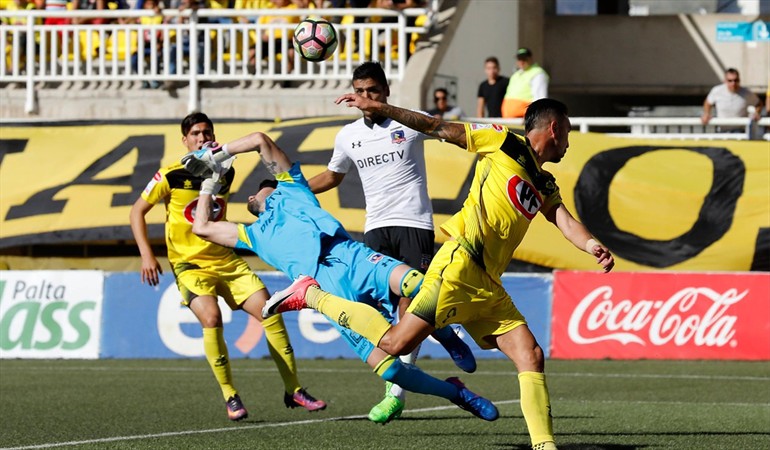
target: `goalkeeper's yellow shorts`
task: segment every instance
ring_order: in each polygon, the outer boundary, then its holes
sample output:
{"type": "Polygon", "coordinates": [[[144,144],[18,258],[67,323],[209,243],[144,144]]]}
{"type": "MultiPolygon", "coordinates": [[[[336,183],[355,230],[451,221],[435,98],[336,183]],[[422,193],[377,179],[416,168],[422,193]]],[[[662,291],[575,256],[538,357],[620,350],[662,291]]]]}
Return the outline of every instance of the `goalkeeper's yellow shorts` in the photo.
{"type": "Polygon", "coordinates": [[[471,259],[470,254],[455,241],[446,241],[432,261],[419,292],[412,302],[407,311],[414,314],[438,328],[454,323],[462,325],[480,347],[486,349],[495,348],[493,337],[503,334],[527,322],[514,305],[512,300],[499,281],[494,279],[471,259]]]}
{"type": "Polygon", "coordinates": [[[193,264],[182,262],[174,265],[173,270],[178,288],[182,296],[182,304],[188,306],[195,297],[207,295],[223,297],[230,308],[234,310],[239,308],[253,293],[265,288],[264,284],[251,270],[247,263],[241,258],[237,256],[221,263],[209,265],[202,267],[193,264]]]}

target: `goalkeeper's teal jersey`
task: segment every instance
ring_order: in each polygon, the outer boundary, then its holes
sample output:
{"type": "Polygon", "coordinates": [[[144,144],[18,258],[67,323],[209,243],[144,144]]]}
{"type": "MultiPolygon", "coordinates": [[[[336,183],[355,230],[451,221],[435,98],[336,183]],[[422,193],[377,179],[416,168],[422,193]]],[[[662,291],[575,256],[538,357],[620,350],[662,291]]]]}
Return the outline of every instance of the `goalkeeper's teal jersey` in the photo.
{"type": "Polygon", "coordinates": [[[316,277],[323,238],[337,238],[352,239],[337,220],[321,208],[319,202],[311,191],[298,163],[294,163],[290,170],[276,175],[278,183],[276,190],[265,200],[265,211],[260,214],[256,222],[250,225],[239,224],[239,238],[235,248],[247,249],[252,251],[268,264],[292,278],[302,274],[316,277]]]}

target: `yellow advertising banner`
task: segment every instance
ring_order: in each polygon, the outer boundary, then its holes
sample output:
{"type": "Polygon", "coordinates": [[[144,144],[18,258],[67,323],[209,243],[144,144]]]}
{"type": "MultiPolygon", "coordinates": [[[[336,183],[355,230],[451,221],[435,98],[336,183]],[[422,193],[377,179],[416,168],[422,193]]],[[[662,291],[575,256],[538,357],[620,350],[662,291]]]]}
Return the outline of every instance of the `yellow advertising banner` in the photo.
{"type": "MultiPolygon", "coordinates": [[[[618,270],[740,271],[749,270],[770,270],[770,145],[766,142],[717,141],[679,141],[623,138],[598,134],[573,132],[567,156],[558,164],[544,167],[555,175],[567,208],[616,254],[618,270]]],[[[39,125],[31,126],[5,126],[0,129],[0,249],[26,245],[130,241],[128,215],[131,206],[159,167],[174,163],[185,153],[178,124],[123,124],[39,125]]],[[[324,170],[331,156],[335,134],[351,117],[293,120],[281,123],[263,122],[215,123],[216,139],[224,143],[254,131],[266,131],[293,160],[299,160],[308,179],[324,170]]],[[[426,147],[429,187],[437,225],[459,210],[468,190],[475,157],[452,145],[431,140],[426,147]]],[[[538,215],[514,258],[557,269],[597,269],[593,259],[568,243],[554,226],[538,215]]],[[[338,189],[319,195],[320,203],[354,233],[363,232],[365,206],[358,176],[353,170],[338,189]]],[[[258,154],[239,156],[227,219],[247,223],[253,218],[246,210],[246,199],[269,173],[260,165],[258,154]]],[[[164,212],[160,205],[148,215],[151,237],[162,239],[164,212]]],[[[445,238],[437,231],[437,241],[445,238]]]]}

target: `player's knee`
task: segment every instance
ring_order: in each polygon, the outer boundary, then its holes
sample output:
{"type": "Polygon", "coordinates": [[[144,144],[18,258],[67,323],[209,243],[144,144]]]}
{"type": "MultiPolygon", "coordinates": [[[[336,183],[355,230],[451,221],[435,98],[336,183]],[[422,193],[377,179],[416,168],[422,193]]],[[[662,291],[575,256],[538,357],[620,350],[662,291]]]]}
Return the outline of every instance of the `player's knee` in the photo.
{"type": "Polygon", "coordinates": [[[419,291],[425,275],[414,269],[410,268],[403,276],[400,283],[401,295],[403,297],[414,298],[419,291]]]}
{"type": "Polygon", "coordinates": [[[519,352],[517,360],[515,362],[520,371],[535,371],[542,372],[544,365],[544,356],[542,348],[536,344],[535,346],[519,352]]]}
{"type": "Polygon", "coordinates": [[[197,313],[198,318],[203,328],[209,328],[222,327],[223,325],[221,314],[218,309],[207,309],[197,313]]]}
{"type": "Polygon", "coordinates": [[[211,316],[205,316],[207,317],[202,317],[200,318],[200,322],[203,328],[212,328],[221,327],[222,325],[222,321],[215,317],[211,316]]]}

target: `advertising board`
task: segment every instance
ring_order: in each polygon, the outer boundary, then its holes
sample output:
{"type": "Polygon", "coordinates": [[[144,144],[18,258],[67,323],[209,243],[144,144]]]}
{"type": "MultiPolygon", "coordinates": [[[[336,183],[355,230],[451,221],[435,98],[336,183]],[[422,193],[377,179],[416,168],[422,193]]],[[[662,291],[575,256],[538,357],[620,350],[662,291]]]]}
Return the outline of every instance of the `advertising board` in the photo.
{"type": "Polygon", "coordinates": [[[103,284],[104,274],[99,271],[0,271],[0,358],[64,358],[95,359],[99,357],[99,340],[101,328],[103,284]]]}
{"type": "Polygon", "coordinates": [[[555,358],[620,359],[701,359],[766,360],[770,358],[770,273],[619,273],[557,272],[554,277],[552,336],[551,356],[555,358]]]}

